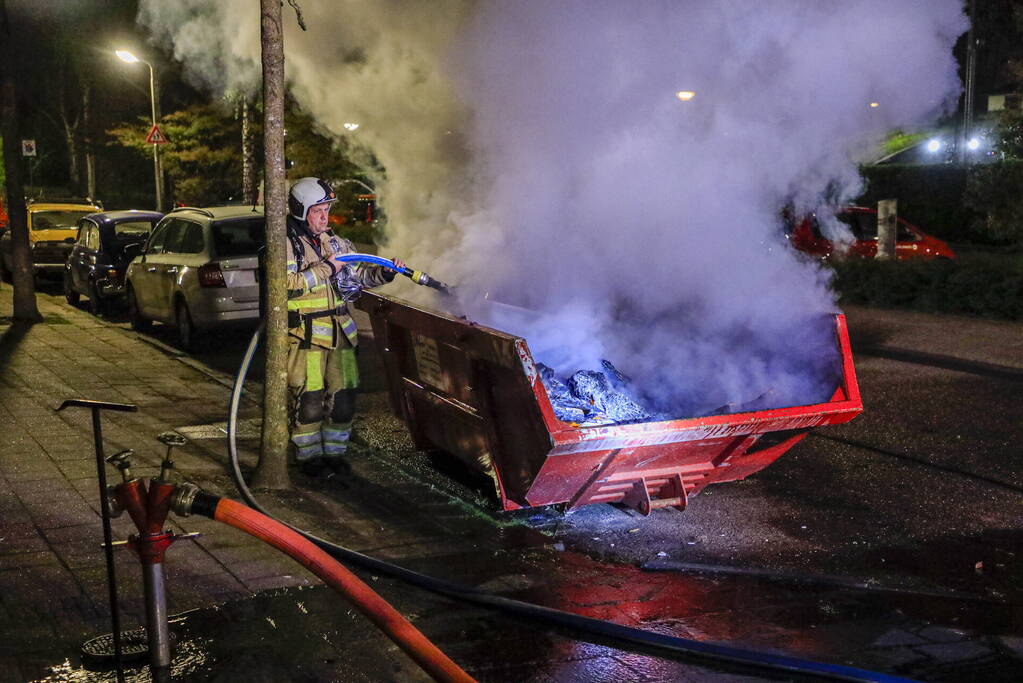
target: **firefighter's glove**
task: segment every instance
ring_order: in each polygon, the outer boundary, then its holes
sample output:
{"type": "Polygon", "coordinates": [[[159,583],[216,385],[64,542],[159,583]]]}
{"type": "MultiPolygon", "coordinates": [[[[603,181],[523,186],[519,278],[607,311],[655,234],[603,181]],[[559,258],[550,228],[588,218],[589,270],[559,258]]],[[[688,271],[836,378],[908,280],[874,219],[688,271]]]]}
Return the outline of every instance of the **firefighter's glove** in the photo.
{"type": "MultiPolygon", "coordinates": [[[[389,268],[383,268],[383,276],[387,282],[392,282],[398,272],[389,268]]],[[[395,257],[390,259],[399,270],[405,269],[407,267],[404,261],[397,257],[395,257]]]]}

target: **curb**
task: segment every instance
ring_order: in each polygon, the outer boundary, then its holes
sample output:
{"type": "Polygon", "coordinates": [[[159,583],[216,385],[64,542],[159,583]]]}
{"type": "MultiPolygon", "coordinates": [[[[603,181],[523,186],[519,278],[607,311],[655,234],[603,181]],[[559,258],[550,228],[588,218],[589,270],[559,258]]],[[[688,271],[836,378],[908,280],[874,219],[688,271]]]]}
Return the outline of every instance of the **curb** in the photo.
{"type": "MultiPolygon", "coordinates": [[[[102,325],[119,331],[149,345],[154,347],[173,359],[205,375],[212,380],[228,388],[233,390],[236,377],[212,368],[183,351],[150,336],[130,329],[126,329],[119,324],[111,322],[102,317],[87,313],[62,301],[56,300],[53,305],[76,314],[86,315],[93,321],[102,325]]],[[[246,380],[242,394],[242,400],[254,404],[258,403],[252,396],[260,395],[263,390],[263,384],[252,380],[246,380]]]]}

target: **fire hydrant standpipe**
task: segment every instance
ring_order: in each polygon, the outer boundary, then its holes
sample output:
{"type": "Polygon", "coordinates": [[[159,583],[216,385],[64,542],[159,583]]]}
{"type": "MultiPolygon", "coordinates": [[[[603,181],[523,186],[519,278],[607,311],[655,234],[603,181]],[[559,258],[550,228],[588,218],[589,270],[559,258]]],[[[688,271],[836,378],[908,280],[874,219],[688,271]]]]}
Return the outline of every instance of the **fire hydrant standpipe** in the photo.
{"type": "Polygon", "coordinates": [[[417,628],[354,574],[325,552],[289,527],[243,504],[199,491],[174,510],[180,514],[201,514],[241,530],[277,548],[299,562],[323,581],[343,594],[418,664],[437,681],[469,683],[475,680],[471,677],[421,633],[417,628]]]}
{"type": "Polygon", "coordinates": [[[154,681],[170,680],[171,654],[163,564],[165,552],[179,537],[163,528],[177,487],[168,481],[173,464],[170,458],[172,448],[187,443],[186,439],[172,432],[164,432],[156,438],[167,446],[159,477],[146,481],[131,476],[127,455],[130,451],[120,453],[108,459],[121,470],[123,481],[111,489],[112,496],[105,498],[116,514],[127,511],[139,532],[129,537],[128,545],[137,555],[140,561],[143,578],[151,674],[154,681]]]}

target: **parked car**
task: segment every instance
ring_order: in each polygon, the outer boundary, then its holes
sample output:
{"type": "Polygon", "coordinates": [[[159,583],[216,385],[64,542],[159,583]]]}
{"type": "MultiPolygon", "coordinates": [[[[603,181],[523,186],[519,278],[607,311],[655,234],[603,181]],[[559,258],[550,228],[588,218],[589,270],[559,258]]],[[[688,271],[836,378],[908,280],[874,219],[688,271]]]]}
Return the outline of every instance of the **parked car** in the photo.
{"type": "Polygon", "coordinates": [[[77,236],[68,255],[63,278],[63,292],[69,304],[77,305],[82,295],[88,297],[90,310],[95,314],[101,314],[107,302],[124,296],[125,274],[128,263],[139,254],[144,243],[163,214],[152,211],[127,210],[92,214],[79,220],[77,236]]]}
{"type": "Polygon", "coordinates": [[[185,207],[171,211],[156,226],[141,253],[127,266],[126,293],[129,316],[134,329],[141,331],[148,329],[152,321],[175,325],[180,346],[187,349],[195,348],[204,331],[223,326],[256,321],[259,317],[258,250],[262,244],[265,220],[262,206],[238,205],[204,208],[185,207]]]}
{"type": "MultiPolygon", "coordinates": [[[[899,217],[896,239],[896,258],[900,260],[917,259],[955,259],[956,255],[946,242],[927,234],[923,230],[899,217]]],[[[854,239],[845,256],[854,258],[875,258],[877,250],[877,210],[865,207],[847,206],[835,213],[837,218],[848,226],[854,239]]],[[[788,221],[786,228],[790,241],[796,249],[825,258],[830,257],[834,249],[833,243],[823,235],[817,217],[812,215],[796,223],[788,221]]]]}
{"type": "MultiPolygon", "coordinates": [[[[102,205],[91,200],[68,199],[70,200],[48,200],[32,201],[27,204],[27,215],[32,262],[35,273],[58,276],[62,275],[67,257],[77,234],[79,220],[88,215],[102,210],[102,205]]],[[[10,231],[6,229],[0,237],[0,274],[6,278],[12,269],[12,245],[10,231]]]]}

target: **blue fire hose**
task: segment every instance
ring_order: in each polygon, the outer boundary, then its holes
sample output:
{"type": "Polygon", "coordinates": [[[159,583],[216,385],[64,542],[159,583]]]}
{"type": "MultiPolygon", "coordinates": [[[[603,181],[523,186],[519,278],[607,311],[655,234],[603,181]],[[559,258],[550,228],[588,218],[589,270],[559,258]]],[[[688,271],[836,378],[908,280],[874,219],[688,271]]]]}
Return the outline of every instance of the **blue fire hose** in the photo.
{"type": "Polygon", "coordinates": [[[392,260],[372,254],[356,253],[349,253],[332,257],[332,260],[340,262],[361,262],[380,266],[406,276],[417,284],[435,289],[446,293],[451,291],[451,287],[444,283],[429,276],[426,272],[406,267],[399,268],[392,260]]]}

